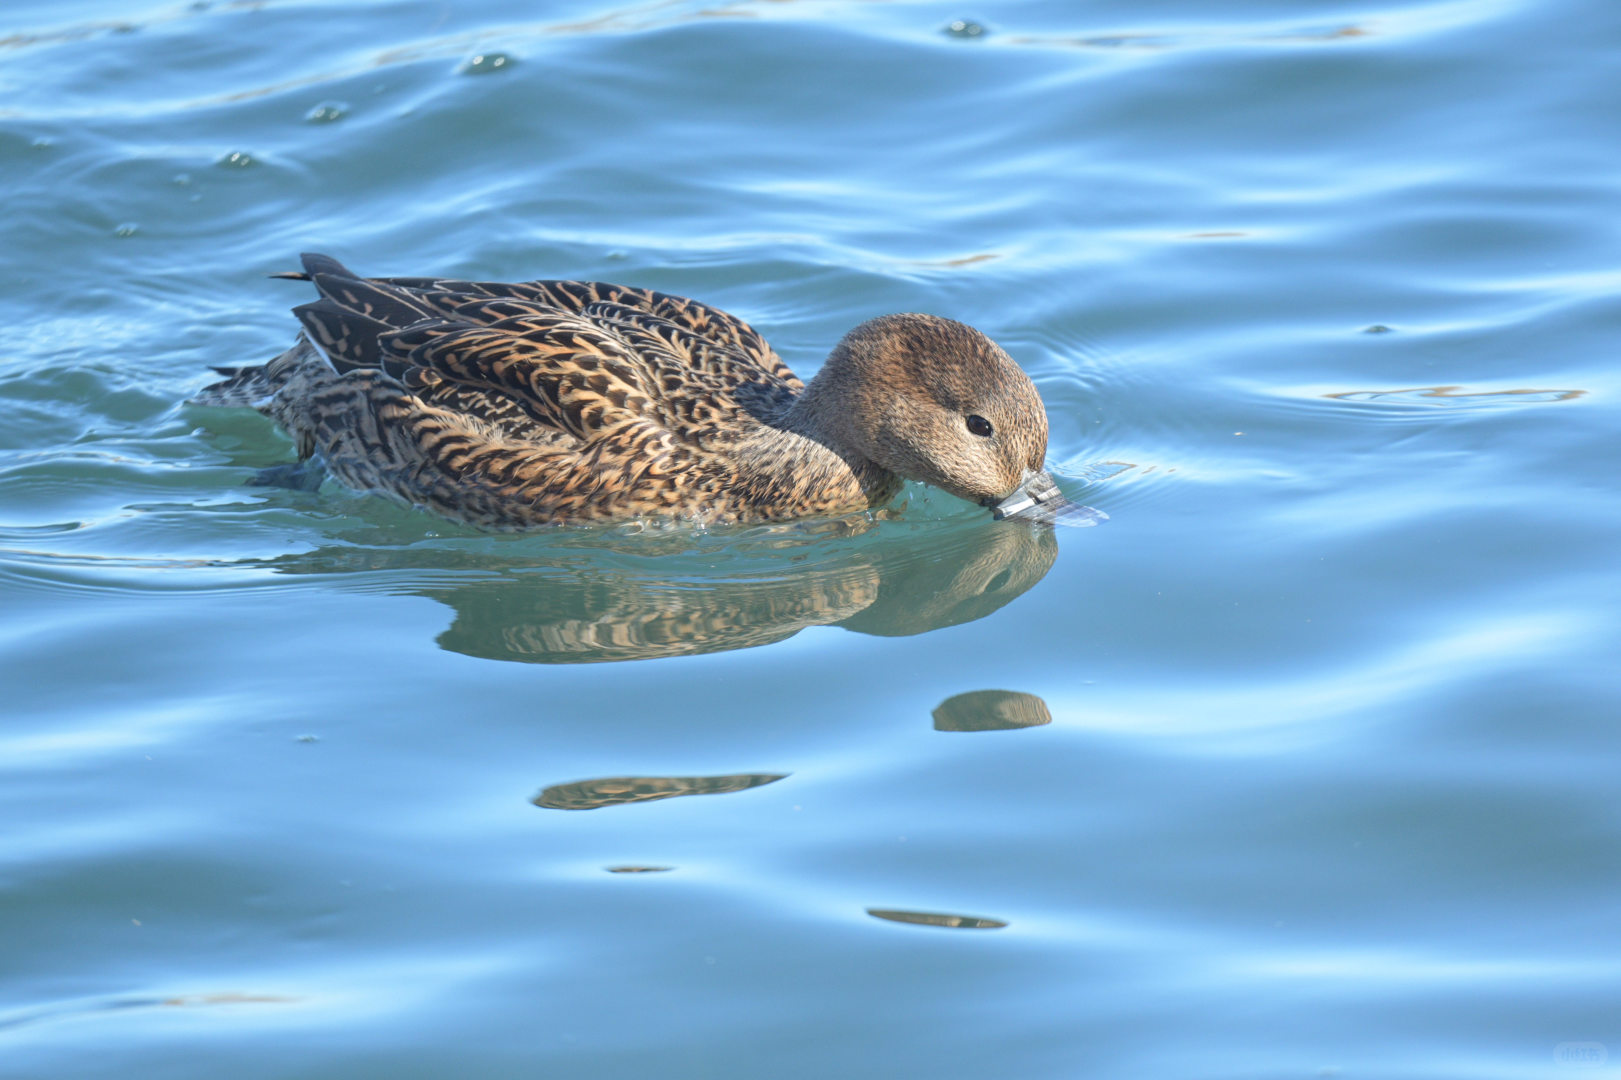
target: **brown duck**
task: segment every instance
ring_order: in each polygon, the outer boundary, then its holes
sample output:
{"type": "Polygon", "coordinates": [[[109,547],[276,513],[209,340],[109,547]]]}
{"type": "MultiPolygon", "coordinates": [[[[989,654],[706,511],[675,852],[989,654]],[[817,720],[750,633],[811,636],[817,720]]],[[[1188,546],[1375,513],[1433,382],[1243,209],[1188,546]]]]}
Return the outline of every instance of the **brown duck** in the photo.
{"type": "Polygon", "coordinates": [[[276,275],[313,282],[321,298],[293,309],[304,328],[295,346],[265,365],[230,370],[192,399],[202,405],[255,407],[290,432],[301,460],[316,456],[345,485],[386,494],[461,521],[492,528],[679,517],[703,522],[766,521],[857,512],[889,502],[905,478],[931,484],[1004,515],[1056,520],[1067,505],[1043,469],[1048,427],[1042,401],[1028,376],[987,336],[959,322],[924,314],[893,314],[862,323],[843,338],[807,387],[747,323],[703,303],[654,291],[603,283],[545,280],[509,284],[429,278],[361,278],[330,257],[307,254],[303,272],[276,275]]]}

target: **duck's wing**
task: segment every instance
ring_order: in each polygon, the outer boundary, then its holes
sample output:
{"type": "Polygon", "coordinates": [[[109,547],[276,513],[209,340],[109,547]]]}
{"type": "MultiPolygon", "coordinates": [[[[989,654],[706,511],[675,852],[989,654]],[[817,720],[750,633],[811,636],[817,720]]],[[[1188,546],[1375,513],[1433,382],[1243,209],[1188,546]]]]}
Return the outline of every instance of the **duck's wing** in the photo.
{"type": "Polygon", "coordinates": [[[310,341],[325,354],[331,370],[309,394],[288,396],[282,419],[289,430],[307,431],[339,478],[356,487],[386,490],[464,520],[497,527],[680,511],[684,476],[697,463],[697,448],[677,435],[655,401],[652,370],[625,341],[584,316],[528,300],[404,288],[351,275],[335,265],[311,268],[321,298],[295,309],[310,341]]]}
{"type": "Polygon", "coordinates": [[[332,474],[353,488],[386,492],[455,519],[490,528],[520,528],[556,522],[606,520],[639,514],[672,515],[683,511],[682,490],[694,456],[659,426],[628,421],[585,446],[513,437],[469,413],[434,405],[379,368],[356,368],[342,374],[328,372],[311,397],[278,397],[271,414],[320,450],[332,474]]]}
{"type": "Polygon", "coordinates": [[[481,282],[422,278],[380,278],[375,280],[415,294],[447,294],[454,297],[483,297],[521,300],[622,325],[635,325],[662,337],[701,371],[747,366],[772,379],[781,381],[795,394],[804,386],[752,326],[731,314],[695,300],[653,290],[601,282],[545,279],[518,283],[481,282]]]}
{"type": "Polygon", "coordinates": [[[314,282],[322,298],[294,310],[337,369],[381,368],[437,406],[466,409],[513,430],[521,422],[586,440],[616,423],[632,419],[665,425],[679,441],[716,446],[739,434],[739,412],[763,421],[783,411],[803,386],[749,324],[715,308],[668,294],[603,283],[560,281],[501,283],[421,278],[362,278],[325,256],[305,255],[303,277],[314,282]]]}
{"type": "Polygon", "coordinates": [[[340,373],[379,369],[432,406],[466,411],[512,432],[514,424],[564,436],[583,444],[625,419],[656,419],[645,370],[623,342],[581,317],[517,300],[456,298],[446,294],[408,294],[374,281],[315,276],[322,298],[294,309],[306,331],[340,373]]]}
{"type": "Polygon", "coordinates": [[[759,333],[744,320],[699,301],[653,290],[602,282],[550,279],[513,283],[426,277],[386,277],[363,279],[327,255],[303,254],[304,270],[275,276],[315,281],[325,296],[320,277],[333,282],[365,280],[388,289],[393,295],[420,308],[449,317],[464,300],[481,298],[523,301],[593,319],[636,325],[663,336],[699,370],[720,370],[735,377],[741,367],[756,369],[757,377],[780,382],[793,394],[804,386],[759,333]]]}

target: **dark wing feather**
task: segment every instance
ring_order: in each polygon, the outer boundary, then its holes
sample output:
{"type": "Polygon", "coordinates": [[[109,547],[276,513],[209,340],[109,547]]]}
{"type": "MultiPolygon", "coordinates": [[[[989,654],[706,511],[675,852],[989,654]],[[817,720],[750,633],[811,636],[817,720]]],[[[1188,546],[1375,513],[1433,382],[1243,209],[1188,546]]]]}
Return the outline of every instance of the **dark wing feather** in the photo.
{"type": "MultiPolygon", "coordinates": [[[[295,307],[293,311],[311,339],[328,357],[340,373],[362,368],[386,367],[379,345],[379,336],[392,330],[391,325],[346,309],[333,299],[324,298],[295,307]]],[[[397,376],[401,373],[396,365],[388,373],[397,376]]]]}
{"type": "Polygon", "coordinates": [[[432,317],[437,313],[431,305],[424,303],[411,292],[393,288],[362,279],[320,273],[312,275],[312,280],[323,297],[341,306],[344,310],[363,315],[397,328],[402,328],[422,319],[432,317]]]}
{"type": "Polygon", "coordinates": [[[416,294],[450,294],[460,297],[508,298],[539,303],[566,312],[587,314],[594,305],[609,304],[637,311],[677,327],[713,349],[752,364],[797,392],[803,385],[781,361],[759,333],[741,319],[697,301],[665,293],[602,282],[544,279],[518,283],[486,282],[428,278],[379,278],[371,280],[416,294]]]}
{"type": "Polygon", "coordinates": [[[710,306],[668,294],[606,283],[554,280],[506,283],[433,278],[360,278],[329,256],[304,255],[304,272],[322,298],[294,309],[307,331],[341,373],[368,368],[383,370],[426,403],[491,422],[512,437],[587,444],[624,425],[662,427],[677,441],[696,447],[717,447],[743,435],[735,420],[739,411],[766,420],[788,406],[802,385],[749,324],[710,306]]]}
{"type": "Polygon", "coordinates": [[[498,392],[520,403],[533,418],[554,424],[583,441],[625,420],[656,418],[656,411],[636,359],[623,346],[586,323],[566,315],[513,317],[486,325],[442,320],[424,321],[406,329],[388,333],[381,340],[384,351],[428,377],[456,385],[498,392]]]}

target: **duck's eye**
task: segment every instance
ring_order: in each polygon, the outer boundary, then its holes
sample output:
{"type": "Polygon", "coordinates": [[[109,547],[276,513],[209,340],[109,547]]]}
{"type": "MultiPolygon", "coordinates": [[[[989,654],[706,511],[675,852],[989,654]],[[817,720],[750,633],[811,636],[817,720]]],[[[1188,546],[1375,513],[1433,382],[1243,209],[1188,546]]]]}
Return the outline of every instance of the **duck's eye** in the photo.
{"type": "Polygon", "coordinates": [[[981,415],[973,414],[966,417],[967,428],[972,434],[982,437],[989,437],[993,431],[991,423],[981,415]]]}

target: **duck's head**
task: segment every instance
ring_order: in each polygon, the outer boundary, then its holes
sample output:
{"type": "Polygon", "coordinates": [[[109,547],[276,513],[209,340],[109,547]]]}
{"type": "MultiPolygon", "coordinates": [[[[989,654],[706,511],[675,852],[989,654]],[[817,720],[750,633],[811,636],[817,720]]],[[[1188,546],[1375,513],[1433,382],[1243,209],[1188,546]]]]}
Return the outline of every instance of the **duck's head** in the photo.
{"type": "Polygon", "coordinates": [[[868,321],[849,332],[833,350],[807,396],[816,401],[819,423],[867,459],[901,477],[937,486],[961,498],[992,508],[1000,518],[1062,497],[1043,470],[1049,427],[1041,397],[1025,372],[986,335],[962,323],[932,315],[896,313],[868,321]]]}

